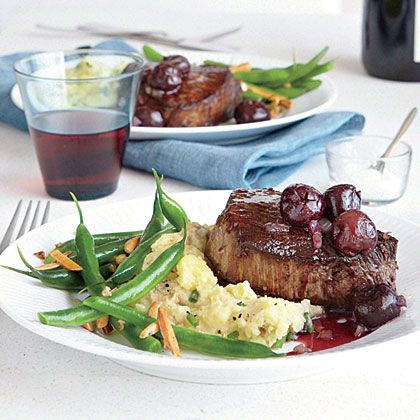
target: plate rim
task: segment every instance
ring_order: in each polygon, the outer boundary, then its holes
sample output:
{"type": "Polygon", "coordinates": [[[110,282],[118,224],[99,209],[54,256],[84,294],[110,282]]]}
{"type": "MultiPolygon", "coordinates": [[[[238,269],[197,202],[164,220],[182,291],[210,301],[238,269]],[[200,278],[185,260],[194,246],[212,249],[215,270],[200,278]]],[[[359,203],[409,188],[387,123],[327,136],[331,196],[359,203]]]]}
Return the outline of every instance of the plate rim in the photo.
{"type": "MultiPolygon", "coordinates": [[[[173,357],[167,354],[155,354],[135,349],[118,343],[114,343],[129,350],[124,351],[98,346],[92,343],[78,343],[76,339],[70,341],[65,337],[57,336],[54,332],[54,328],[63,328],[43,325],[38,320],[34,321],[28,320],[13,310],[0,293],[0,307],[9,317],[27,330],[51,341],[74,349],[116,360],[122,360],[141,365],[146,364],[153,367],[160,367],[178,369],[197,369],[217,370],[222,369],[232,371],[242,369],[245,365],[250,368],[257,368],[282,367],[277,363],[287,363],[289,367],[294,364],[313,364],[313,359],[320,360],[329,360],[342,357],[350,352],[354,354],[363,350],[365,354],[375,350],[378,345],[385,346],[399,340],[403,340],[415,334],[419,334],[419,330],[413,330],[401,336],[394,336],[385,340],[366,344],[361,343],[356,347],[350,347],[346,344],[327,350],[304,355],[304,357],[265,358],[249,359],[226,358],[211,356],[213,359],[190,358],[186,359],[173,357]]],[[[31,236],[57,225],[63,225],[70,221],[73,222],[77,216],[75,212],[41,226],[29,232],[8,246],[0,256],[0,263],[3,263],[4,254],[8,253],[11,249],[31,236]]],[[[103,204],[85,210],[85,214],[89,217],[89,213],[107,210],[111,207],[117,207],[140,201],[153,201],[154,196],[149,194],[142,197],[103,204]]],[[[190,191],[171,194],[174,198],[181,201],[183,195],[205,195],[208,199],[208,194],[220,195],[230,193],[229,189],[228,190],[190,191]]],[[[373,212],[382,216],[395,219],[399,223],[407,224],[419,231],[420,225],[407,220],[374,209],[373,212]]],[[[105,340],[102,336],[96,335],[96,337],[105,340]]],[[[92,333],[86,331],[86,335],[92,333]]]]}

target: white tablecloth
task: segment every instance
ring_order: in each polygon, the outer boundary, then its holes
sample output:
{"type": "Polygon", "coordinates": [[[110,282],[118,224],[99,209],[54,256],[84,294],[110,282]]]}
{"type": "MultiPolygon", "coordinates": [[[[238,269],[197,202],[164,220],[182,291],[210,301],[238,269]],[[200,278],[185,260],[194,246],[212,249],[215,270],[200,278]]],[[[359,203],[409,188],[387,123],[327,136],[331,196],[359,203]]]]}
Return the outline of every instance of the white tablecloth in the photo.
{"type": "MultiPolygon", "coordinates": [[[[208,418],[220,419],[289,418],[353,418],[412,419],[420,417],[418,347],[420,340],[418,336],[400,341],[383,351],[380,346],[376,358],[353,358],[352,363],[318,376],[278,384],[247,386],[211,386],[180,383],[149,377],[123,368],[105,359],[66,348],[38,337],[14,323],[4,314],[0,312],[0,418],[16,419],[79,418],[152,418],[185,419],[208,418]]],[[[75,1],[63,3],[44,0],[35,2],[16,2],[7,8],[7,19],[0,28],[0,54],[11,53],[18,50],[67,49],[83,44],[99,42],[100,38],[51,34],[35,30],[35,22],[69,26],[92,21],[98,21],[144,29],[157,27],[188,35],[210,32],[218,28],[242,24],[244,29],[224,42],[241,47],[241,52],[290,59],[292,50],[303,60],[325,45],[331,46],[330,57],[337,57],[336,69],[331,75],[339,90],[339,97],[332,109],[360,111],[367,117],[366,132],[372,134],[393,135],[404,116],[419,100],[419,84],[391,82],[367,77],[360,63],[360,17],[355,15],[308,16],[255,13],[222,14],[219,9],[214,12],[207,6],[204,13],[178,2],[155,2],[75,1]]],[[[0,123],[0,236],[4,230],[19,199],[46,199],[34,151],[28,135],[0,123]]],[[[414,147],[414,162],[406,195],[397,202],[382,208],[385,212],[420,223],[420,202],[418,142],[419,118],[406,136],[414,147]]],[[[87,207],[147,195],[153,191],[153,178],[147,173],[123,169],[118,192],[102,200],[83,203],[87,207]]],[[[328,185],[325,157],[320,156],[310,160],[283,185],[293,182],[308,182],[322,189],[328,185]]],[[[61,217],[75,211],[71,203],[53,200],[51,218],[61,217]]],[[[175,180],[167,180],[165,185],[169,192],[193,190],[198,188],[175,180]]]]}

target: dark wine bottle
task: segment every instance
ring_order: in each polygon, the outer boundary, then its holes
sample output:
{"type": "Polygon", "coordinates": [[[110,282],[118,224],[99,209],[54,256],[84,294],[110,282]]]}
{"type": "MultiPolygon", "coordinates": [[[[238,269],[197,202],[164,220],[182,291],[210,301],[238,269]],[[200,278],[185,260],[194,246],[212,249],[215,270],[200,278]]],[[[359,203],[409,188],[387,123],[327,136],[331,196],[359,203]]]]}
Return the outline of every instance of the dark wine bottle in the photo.
{"type": "Polygon", "coordinates": [[[420,0],[365,0],[364,7],[362,43],[363,41],[362,57],[365,68],[370,75],[387,79],[403,81],[420,81],[420,0]]]}

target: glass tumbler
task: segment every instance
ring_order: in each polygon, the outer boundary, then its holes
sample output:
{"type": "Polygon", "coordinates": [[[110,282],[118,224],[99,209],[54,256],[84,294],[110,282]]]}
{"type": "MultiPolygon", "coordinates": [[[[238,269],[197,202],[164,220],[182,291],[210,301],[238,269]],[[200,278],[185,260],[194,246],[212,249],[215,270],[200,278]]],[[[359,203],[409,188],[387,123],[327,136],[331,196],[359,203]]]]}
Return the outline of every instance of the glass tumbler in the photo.
{"type": "Polygon", "coordinates": [[[72,192],[81,200],[94,199],[111,194],[117,188],[126,142],[129,136],[130,126],[134,111],[143,61],[138,55],[130,53],[89,49],[82,49],[66,52],[40,53],[18,61],[14,68],[30,133],[35,146],[39,164],[47,193],[54,197],[67,200],[71,198],[68,192],[72,192]]]}
{"type": "Polygon", "coordinates": [[[352,184],[361,191],[363,204],[374,205],[386,204],[397,200],[404,194],[407,184],[411,163],[412,149],[406,142],[399,142],[392,151],[390,156],[386,158],[380,158],[392,140],[392,138],[376,136],[360,135],[345,138],[329,143],[326,148],[326,155],[331,184],[352,184]]]}

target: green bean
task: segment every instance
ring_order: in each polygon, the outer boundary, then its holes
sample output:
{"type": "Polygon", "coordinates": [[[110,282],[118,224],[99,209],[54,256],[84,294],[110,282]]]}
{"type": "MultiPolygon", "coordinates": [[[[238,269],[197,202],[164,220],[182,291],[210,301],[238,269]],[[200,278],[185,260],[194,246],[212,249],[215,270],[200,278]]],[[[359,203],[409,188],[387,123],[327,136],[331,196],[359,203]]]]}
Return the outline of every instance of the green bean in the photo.
{"type": "Polygon", "coordinates": [[[105,280],[101,274],[99,267],[99,263],[95,253],[94,239],[85,225],[84,226],[83,215],[79,204],[73,193],[70,193],[76,205],[79,215],[80,221],[76,231],[75,242],[76,246],[77,258],[82,268],[82,272],[81,273],[84,281],[90,294],[95,295],[100,295],[106,288],[105,280]]]}
{"type": "Polygon", "coordinates": [[[197,303],[199,299],[199,293],[196,289],[192,291],[188,299],[189,301],[189,302],[193,303],[197,303]]]}
{"type": "Polygon", "coordinates": [[[287,88],[283,87],[280,87],[275,89],[276,93],[280,95],[285,97],[289,99],[293,99],[298,97],[302,95],[306,92],[305,89],[294,87],[287,88]]]}
{"type": "Polygon", "coordinates": [[[149,61],[156,62],[161,62],[164,58],[164,56],[160,53],[151,47],[147,45],[144,45],[143,47],[143,51],[146,57],[149,61]]]}
{"type": "Polygon", "coordinates": [[[114,317],[110,317],[110,322],[114,330],[120,334],[135,348],[140,350],[158,353],[162,352],[162,345],[160,341],[155,338],[151,336],[144,339],[138,338],[143,328],[127,323],[124,324],[121,330],[118,319],[114,317]]]}
{"type": "Polygon", "coordinates": [[[115,285],[124,283],[140,272],[142,268],[145,257],[149,253],[151,246],[158,238],[162,234],[171,232],[169,230],[163,231],[164,220],[164,216],[160,205],[159,196],[156,190],[152,216],[144,232],[141,242],[133,252],[119,265],[117,270],[109,280],[111,282],[115,285]],[[159,236],[156,234],[160,232],[159,236]],[[153,241],[150,239],[154,238],[153,241]]]}
{"type": "Polygon", "coordinates": [[[311,319],[308,312],[305,312],[304,314],[306,329],[308,333],[312,334],[314,331],[314,327],[311,319]]]}
{"type": "Polygon", "coordinates": [[[229,67],[229,65],[224,63],[212,60],[204,60],[202,64],[212,66],[225,68],[229,67]]]}
{"type": "Polygon", "coordinates": [[[282,87],[274,89],[278,94],[286,97],[289,99],[293,99],[319,87],[323,83],[319,80],[303,80],[303,79],[299,82],[294,82],[292,87],[288,88],[282,87]]]}
{"type": "Polygon", "coordinates": [[[286,341],[294,341],[296,338],[296,336],[293,331],[288,331],[287,335],[286,336],[286,341]]]}
{"type": "Polygon", "coordinates": [[[190,313],[189,313],[186,318],[189,323],[194,327],[197,327],[199,323],[199,322],[196,317],[196,316],[190,313]]]}
{"type": "Polygon", "coordinates": [[[263,99],[264,98],[260,95],[256,93],[249,90],[243,92],[243,99],[246,100],[262,101],[263,99]]]}
{"type": "Polygon", "coordinates": [[[293,83],[295,81],[301,78],[306,76],[315,69],[319,62],[325,55],[328,50],[328,47],[324,47],[321,51],[305,64],[298,64],[294,65],[290,72],[289,76],[285,82],[293,83]]]}
{"type": "MultiPolygon", "coordinates": [[[[176,243],[161,253],[152,264],[139,274],[113,292],[110,300],[122,304],[129,304],[141,298],[166,278],[182,257],[184,253],[186,234],[186,230],[184,230],[184,236],[182,240],[176,243]]],[[[103,315],[95,310],[87,307],[82,304],[72,308],[55,311],[43,312],[38,313],[39,320],[44,324],[49,325],[60,326],[81,325],[95,320],[103,315]]]]}
{"type": "MultiPolygon", "coordinates": [[[[45,285],[54,288],[62,290],[67,290],[76,291],[81,289],[84,285],[83,280],[80,275],[76,272],[72,272],[64,269],[54,270],[38,270],[29,264],[21,252],[20,248],[18,248],[18,253],[21,259],[24,264],[30,271],[32,275],[30,276],[35,277],[41,281],[45,285]]],[[[21,270],[18,270],[11,267],[4,267],[9,269],[23,274],[21,270]]]]}
{"type": "Polygon", "coordinates": [[[295,84],[303,80],[311,79],[319,75],[327,72],[332,70],[334,66],[334,61],[332,60],[320,65],[318,65],[310,72],[306,74],[303,78],[295,80],[295,84]]]}
{"type": "Polygon", "coordinates": [[[232,339],[238,339],[239,335],[239,332],[237,331],[233,331],[227,335],[227,338],[232,339]]]}
{"type": "MultiPolygon", "coordinates": [[[[119,240],[127,240],[135,236],[140,235],[144,232],[140,230],[141,231],[119,232],[112,233],[94,234],[92,235],[95,241],[95,247],[111,242],[119,240]]],[[[75,243],[73,238],[55,247],[54,249],[57,249],[64,253],[65,252],[75,252],[75,243]]],[[[44,260],[45,264],[53,262],[54,258],[49,254],[44,260]]]]}
{"type": "Polygon", "coordinates": [[[264,86],[259,86],[249,83],[248,82],[248,87],[251,88],[255,88],[263,90],[267,93],[278,96],[281,94],[275,89],[264,86]]]}
{"type": "Polygon", "coordinates": [[[151,247],[156,240],[164,234],[171,233],[177,230],[173,227],[166,227],[149,238],[145,240],[146,234],[142,239],[142,240],[135,250],[119,265],[117,269],[108,280],[107,282],[112,283],[113,286],[122,284],[130,280],[134,276],[140,273],[143,266],[144,260],[147,255],[150,251],[151,247]]]}
{"type": "Polygon", "coordinates": [[[100,271],[101,274],[104,279],[108,279],[111,275],[113,275],[116,269],[115,265],[112,263],[109,263],[102,265],[99,267],[100,271]]]}
{"type": "Polygon", "coordinates": [[[177,228],[178,231],[182,230],[189,221],[188,217],[185,212],[183,208],[174,200],[167,195],[162,189],[161,185],[161,181],[156,171],[152,168],[153,173],[154,175],[161,208],[163,213],[170,223],[177,228]]]}
{"type": "Polygon", "coordinates": [[[146,240],[150,238],[160,231],[161,231],[164,225],[164,215],[163,215],[160,203],[160,198],[157,190],[156,189],[153,207],[153,211],[152,216],[147,226],[146,226],[142,240],[146,240]]]}
{"type": "Polygon", "coordinates": [[[27,271],[19,269],[9,266],[4,265],[0,265],[0,267],[4,268],[10,271],[11,271],[28,276],[33,278],[38,279],[37,275],[31,272],[32,271],[27,271]]]}
{"type": "MultiPolygon", "coordinates": [[[[248,341],[233,339],[223,337],[199,332],[194,330],[173,325],[173,328],[179,344],[182,347],[202,353],[233,358],[254,358],[277,357],[283,357],[285,354],[277,354],[265,345],[248,341]]],[[[138,326],[144,328],[151,323],[157,320],[132,308],[121,305],[112,300],[100,297],[90,297],[84,301],[89,306],[99,311],[113,316],[117,318],[138,326]]]]}
{"type": "Polygon", "coordinates": [[[317,88],[322,84],[322,81],[320,80],[312,80],[308,79],[310,80],[303,80],[300,82],[295,82],[294,85],[296,88],[300,88],[305,90],[305,92],[308,92],[317,88]]]}
{"type": "Polygon", "coordinates": [[[286,340],[287,335],[286,335],[281,338],[276,340],[277,341],[273,344],[272,348],[277,349],[278,349],[282,348],[286,340]]]}
{"type": "Polygon", "coordinates": [[[271,68],[273,69],[261,70],[256,70],[252,69],[251,71],[247,72],[235,72],[234,75],[235,78],[243,81],[248,83],[259,84],[264,84],[268,82],[283,82],[288,78],[289,74],[287,70],[279,68],[271,68]]]}

